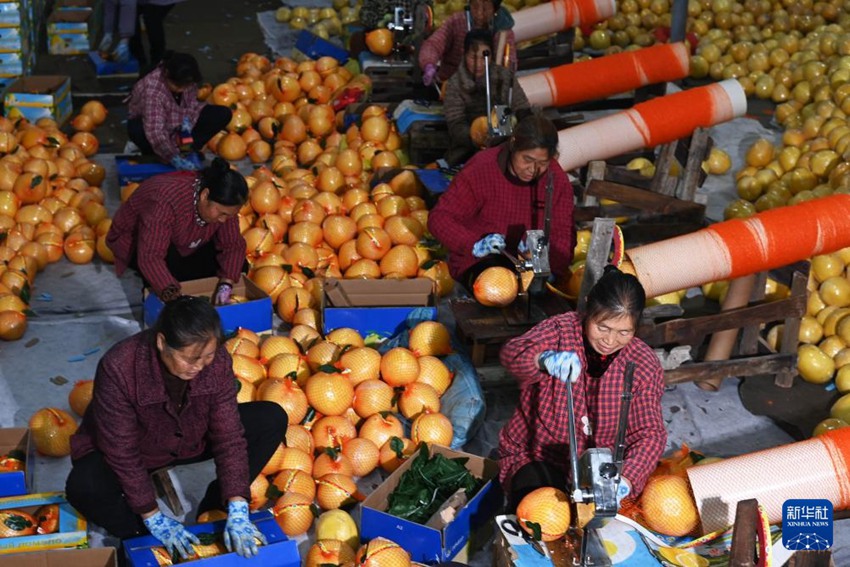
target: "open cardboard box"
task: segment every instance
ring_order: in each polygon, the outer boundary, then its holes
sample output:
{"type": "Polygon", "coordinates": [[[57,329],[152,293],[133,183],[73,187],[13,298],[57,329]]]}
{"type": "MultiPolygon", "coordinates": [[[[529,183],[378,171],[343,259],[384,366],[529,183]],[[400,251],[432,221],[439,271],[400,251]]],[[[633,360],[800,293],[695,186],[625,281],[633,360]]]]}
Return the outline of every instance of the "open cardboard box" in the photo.
{"type": "Polygon", "coordinates": [[[69,549],[13,554],[4,556],[2,562],[3,567],[118,567],[116,548],[108,547],[103,548],[79,549],[69,549]]]}
{"type": "Polygon", "coordinates": [[[381,338],[389,338],[405,328],[406,318],[414,308],[426,307],[431,320],[435,320],[437,315],[437,298],[434,282],[427,278],[417,278],[402,280],[353,279],[347,280],[328,278],[324,284],[322,312],[323,329],[326,334],[335,329],[345,327],[356,329],[362,336],[376,335],[381,338]]]}
{"type": "Polygon", "coordinates": [[[0,429],[0,458],[14,451],[21,454],[24,458],[24,470],[20,471],[0,472],[0,497],[7,497],[27,494],[32,486],[32,468],[35,461],[33,457],[33,447],[30,440],[29,430],[25,428],[11,428],[7,429],[0,429]]]}
{"type": "Polygon", "coordinates": [[[4,111],[6,116],[10,116],[17,112],[33,123],[43,117],[53,118],[61,125],[70,115],[72,111],[71,84],[70,77],[61,75],[46,75],[38,76],[34,75],[18,79],[7,88],[4,98],[4,111]]]}
{"type": "MultiPolygon", "coordinates": [[[[240,327],[248,329],[258,333],[264,333],[272,330],[272,303],[269,296],[243,274],[240,280],[233,287],[233,295],[246,297],[248,301],[241,303],[235,303],[216,307],[221,319],[222,329],[226,335],[236,331],[240,327]]],[[[218,282],[218,278],[210,277],[181,283],[182,293],[187,295],[211,297],[218,282]]],[[[143,304],[144,318],[144,323],[147,328],[153,326],[164,305],[156,295],[146,290],[143,304]]]]}
{"type": "MultiPolygon", "coordinates": [[[[39,534],[6,538],[0,538],[0,554],[6,554],[33,551],[78,547],[87,544],[87,526],[86,521],[67,501],[62,492],[41,493],[5,498],[0,498],[0,511],[13,509],[33,514],[43,505],[58,505],[59,509],[58,528],[57,532],[49,534],[39,534]]],[[[0,559],[0,565],[6,565],[6,557],[0,559]]]]}
{"type": "Polygon", "coordinates": [[[475,476],[484,479],[485,483],[467,504],[457,514],[455,518],[440,530],[411,522],[391,515],[386,512],[389,496],[399,484],[401,477],[410,467],[418,451],[396,470],[363,501],[361,506],[361,540],[368,541],[379,536],[391,540],[410,553],[412,561],[427,563],[463,560],[464,552],[473,552],[487,541],[493,518],[502,505],[502,492],[498,480],[498,462],[486,458],[435,445],[429,445],[430,455],[441,454],[448,458],[467,458],[466,468],[475,476]]]}
{"type": "Polygon", "coordinates": [[[90,8],[68,8],[54,10],[47,20],[48,52],[55,55],[63,55],[86,54],[93,48],[93,44],[99,33],[99,14],[90,8]]]}

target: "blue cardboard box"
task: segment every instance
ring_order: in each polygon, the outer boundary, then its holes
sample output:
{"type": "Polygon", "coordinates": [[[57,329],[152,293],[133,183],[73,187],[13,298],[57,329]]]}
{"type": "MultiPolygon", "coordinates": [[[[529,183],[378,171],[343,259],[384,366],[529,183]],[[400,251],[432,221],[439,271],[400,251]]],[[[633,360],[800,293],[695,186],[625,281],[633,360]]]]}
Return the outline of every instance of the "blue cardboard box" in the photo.
{"type": "Polygon", "coordinates": [[[341,280],[329,277],[324,284],[322,312],[323,329],[326,334],[335,329],[344,327],[353,328],[365,337],[389,338],[405,328],[407,317],[413,309],[426,307],[434,321],[437,316],[436,295],[433,281],[427,278],[416,278],[404,280],[373,280],[361,279],[341,280]]]}
{"type": "MultiPolygon", "coordinates": [[[[13,509],[33,514],[43,505],[57,505],[59,509],[58,528],[57,532],[49,534],[39,534],[8,538],[0,538],[0,554],[16,553],[26,551],[35,551],[66,548],[83,546],[87,544],[87,526],[86,521],[66,500],[62,492],[50,492],[10,497],[0,499],[0,511],[13,509]]],[[[5,559],[0,560],[0,564],[5,565],[5,559]]]]}
{"type": "Polygon", "coordinates": [[[87,54],[93,47],[94,42],[99,33],[99,24],[97,16],[91,8],[68,8],[54,11],[49,17],[47,22],[48,50],[50,54],[66,55],[87,54]]]}
{"type": "Polygon", "coordinates": [[[29,38],[26,29],[19,27],[9,27],[5,28],[0,28],[0,53],[23,53],[29,51],[29,38]]]}
{"type": "Polygon", "coordinates": [[[173,172],[177,170],[170,165],[162,163],[157,156],[134,155],[117,155],[115,158],[119,181],[119,185],[123,186],[133,182],[139,183],[153,176],[173,172]]]}
{"type": "Polygon", "coordinates": [[[70,77],[59,75],[21,77],[7,88],[4,98],[5,116],[15,118],[22,116],[33,122],[44,117],[52,118],[62,125],[72,113],[71,81],[70,77]]]}
{"type": "Polygon", "coordinates": [[[120,63],[103,59],[99,52],[95,50],[89,52],[89,58],[94,66],[96,72],[96,76],[101,77],[135,76],[139,74],[140,67],[137,59],[131,57],[126,63],[120,63]]]}
{"type": "MultiPolygon", "coordinates": [[[[266,538],[268,545],[260,546],[258,555],[249,559],[243,558],[234,553],[230,553],[194,561],[191,563],[211,567],[218,567],[242,565],[249,567],[300,567],[301,562],[296,543],[285,536],[269,511],[265,510],[250,514],[250,519],[266,538]]],[[[156,560],[152,547],[161,547],[161,542],[152,536],[144,536],[123,541],[129,567],[157,567],[161,564],[156,560]]],[[[215,533],[223,532],[226,520],[189,526],[186,528],[194,534],[215,533]]]]}
{"type": "Polygon", "coordinates": [[[0,3],[0,26],[5,27],[18,27],[27,22],[26,21],[28,12],[24,3],[16,0],[14,1],[0,3]]]}
{"type": "MultiPolygon", "coordinates": [[[[215,307],[220,316],[223,330],[226,335],[234,332],[240,327],[259,333],[271,332],[273,325],[272,321],[273,307],[269,296],[243,274],[241,280],[233,286],[233,295],[247,298],[246,302],[229,304],[215,307]]],[[[218,278],[210,277],[181,283],[183,293],[189,295],[211,297],[218,282],[218,278]]],[[[143,303],[144,323],[147,328],[153,326],[163,307],[163,302],[154,294],[146,291],[146,296],[143,303]]]]}
{"type": "Polygon", "coordinates": [[[304,54],[313,59],[318,59],[323,56],[329,56],[337,59],[340,65],[344,65],[349,60],[349,54],[345,49],[306,30],[302,30],[297,37],[295,47],[304,54]]]}
{"type": "Polygon", "coordinates": [[[67,549],[35,552],[19,553],[3,556],[3,567],[117,567],[117,553],[114,547],[102,547],[101,548],[79,549],[67,549]]]}
{"type": "Polygon", "coordinates": [[[492,529],[492,519],[502,505],[502,493],[498,480],[498,462],[486,458],[435,445],[429,445],[430,455],[441,454],[448,458],[467,458],[466,467],[475,476],[484,480],[485,484],[464,507],[458,510],[454,519],[439,529],[411,522],[391,515],[386,512],[389,496],[399,484],[401,477],[410,467],[416,454],[394,472],[363,501],[361,511],[361,541],[368,541],[376,537],[384,537],[396,543],[411,554],[411,561],[426,563],[437,563],[461,559],[466,552],[470,553],[485,544],[489,538],[486,532],[492,529]]]}
{"type": "Polygon", "coordinates": [[[0,472],[0,497],[7,497],[28,494],[32,485],[32,470],[35,460],[33,456],[33,447],[30,440],[29,430],[25,428],[0,429],[0,458],[10,454],[22,456],[24,461],[24,469],[19,471],[0,472]]]}

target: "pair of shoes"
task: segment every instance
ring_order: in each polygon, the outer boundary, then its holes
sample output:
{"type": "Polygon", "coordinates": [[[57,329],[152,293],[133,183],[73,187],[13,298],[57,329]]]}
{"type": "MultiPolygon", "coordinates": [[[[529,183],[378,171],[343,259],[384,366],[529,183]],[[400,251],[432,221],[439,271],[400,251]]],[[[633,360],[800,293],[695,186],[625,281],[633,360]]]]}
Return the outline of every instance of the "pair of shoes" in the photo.
{"type": "Polygon", "coordinates": [[[98,47],[98,51],[102,53],[109,53],[114,39],[112,33],[105,33],[98,47]]]}
{"type": "Polygon", "coordinates": [[[122,38],[119,42],[112,54],[113,59],[116,63],[123,64],[127,63],[131,57],[128,39],[122,38]]]}

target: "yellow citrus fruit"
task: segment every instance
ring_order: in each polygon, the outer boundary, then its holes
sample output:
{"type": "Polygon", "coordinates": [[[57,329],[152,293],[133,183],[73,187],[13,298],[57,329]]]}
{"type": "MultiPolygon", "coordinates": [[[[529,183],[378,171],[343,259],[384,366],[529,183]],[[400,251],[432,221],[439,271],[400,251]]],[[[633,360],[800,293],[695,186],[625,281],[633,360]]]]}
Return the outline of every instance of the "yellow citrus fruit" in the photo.
{"type": "Polygon", "coordinates": [[[504,307],[511,304],[516,298],[519,289],[516,274],[507,268],[495,266],[485,269],[476,279],[473,285],[473,294],[476,300],[483,305],[494,307],[504,307]]]}
{"type": "Polygon", "coordinates": [[[818,436],[830,431],[848,426],[847,422],[838,418],[827,418],[817,424],[813,431],[813,436],[818,436]]]}
{"type": "Polygon", "coordinates": [[[408,553],[395,543],[385,538],[378,537],[361,546],[356,555],[355,564],[361,567],[410,567],[410,557],[408,553]]]}
{"type": "Polygon", "coordinates": [[[355,522],[347,512],[340,510],[330,510],[322,513],[319,517],[316,523],[316,538],[319,540],[332,539],[341,541],[349,545],[353,548],[359,544],[359,533],[355,522]]]}
{"type": "Polygon", "coordinates": [[[446,416],[440,413],[424,412],[415,418],[411,426],[411,439],[416,446],[423,442],[446,446],[450,446],[453,436],[453,430],[451,422],[446,416]]]}
{"type": "Polygon", "coordinates": [[[566,532],[569,527],[571,515],[569,497],[562,491],[552,487],[543,487],[535,490],[526,495],[519,504],[516,511],[517,520],[523,529],[534,537],[539,536],[541,541],[548,542],[560,539],[566,532]],[[535,534],[536,527],[539,527],[539,534],[535,534]]]}
{"type": "Polygon", "coordinates": [[[313,499],[297,492],[288,492],[279,498],[273,507],[272,512],[276,521],[284,533],[288,536],[296,536],[307,532],[312,525],[314,518],[312,508],[313,499]]]}
{"type": "Polygon", "coordinates": [[[418,324],[411,330],[409,340],[409,349],[415,353],[419,357],[428,355],[437,356],[447,355],[452,351],[451,344],[450,334],[447,328],[441,323],[434,321],[425,321],[418,324]]]}
{"type": "Polygon", "coordinates": [[[833,360],[817,347],[814,345],[806,344],[800,346],[798,350],[798,359],[797,368],[801,377],[808,382],[816,384],[823,384],[827,382],[832,378],[835,371],[835,364],[833,360]]]}
{"type": "Polygon", "coordinates": [[[650,478],[641,497],[641,506],[643,510],[643,514],[649,528],[662,534],[680,537],[691,533],[698,526],[699,518],[696,506],[686,479],[677,475],[658,475],[650,478]]]}

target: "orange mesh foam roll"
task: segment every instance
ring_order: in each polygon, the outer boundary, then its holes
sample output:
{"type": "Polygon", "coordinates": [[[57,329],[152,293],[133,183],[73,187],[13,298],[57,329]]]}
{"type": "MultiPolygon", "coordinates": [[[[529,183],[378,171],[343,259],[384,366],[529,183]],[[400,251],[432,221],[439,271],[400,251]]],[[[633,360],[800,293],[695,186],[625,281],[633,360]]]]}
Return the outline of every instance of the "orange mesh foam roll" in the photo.
{"type": "Polygon", "coordinates": [[[755,497],[764,509],[771,524],[782,522],[782,504],[789,499],[828,499],[837,511],[850,508],[850,438],[850,428],[842,428],[812,439],[744,455],[705,465],[688,468],[686,472],[697,504],[704,533],[724,529],[733,524],[738,501],[755,497]]]}
{"type": "Polygon", "coordinates": [[[637,276],[650,297],[723,279],[736,278],[787,265],[817,255],[830,253],[850,245],[850,227],[846,219],[850,218],[850,195],[840,194],[759,213],[747,219],[732,219],[693,233],[654,243],[626,251],[637,276]]]}
{"type": "Polygon", "coordinates": [[[549,2],[520,10],[513,14],[514,24],[513,31],[517,42],[533,39],[537,37],[554,33],[576,26],[596,23],[612,16],[616,13],[616,5],[614,0],[553,0],[549,2]]]}
{"type": "Polygon", "coordinates": [[[548,70],[517,78],[531,104],[543,107],[568,105],[586,101],[605,98],[615,94],[624,93],[649,84],[678,80],[688,75],[690,49],[685,43],[657,45],[635,51],[625,52],[561,66],[548,70]]]}
{"type": "Polygon", "coordinates": [[[559,131],[559,163],[564,170],[571,170],[583,166],[593,160],[606,159],[643,148],[649,148],[688,136],[698,127],[708,127],[728,121],[743,115],[747,108],[746,96],[739,82],[732,79],[660,97],[637,105],[630,109],[559,131]]]}

